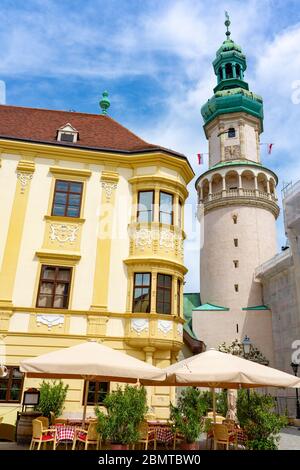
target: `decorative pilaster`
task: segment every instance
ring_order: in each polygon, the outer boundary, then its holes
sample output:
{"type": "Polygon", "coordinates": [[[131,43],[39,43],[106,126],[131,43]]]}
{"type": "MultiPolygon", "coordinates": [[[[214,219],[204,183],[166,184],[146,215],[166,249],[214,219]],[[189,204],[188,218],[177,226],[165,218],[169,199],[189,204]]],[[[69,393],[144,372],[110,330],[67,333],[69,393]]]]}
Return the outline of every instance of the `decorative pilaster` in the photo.
{"type": "Polygon", "coordinates": [[[88,315],[88,325],[87,334],[93,336],[98,336],[105,337],[106,335],[107,326],[108,318],[107,316],[102,316],[88,315]]]}
{"type": "Polygon", "coordinates": [[[243,160],[244,159],[246,158],[245,149],[245,138],[244,129],[244,125],[243,121],[239,121],[239,131],[240,149],[240,156],[243,160]]]}
{"type": "Polygon", "coordinates": [[[224,131],[225,127],[223,123],[222,122],[219,126],[219,130],[220,144],[220,149],[221,161],[224,161],[225,159],[225,152],[224,139],[225,135],[224,131]]]}
{"type": "Polygon", "coordinates": [[[95,267],[93,295],[91,310],[102,312],[106,312],[107,310],[109,283],[110,257],[111,253],[111,243],[115,202],[115,195],[119,178],[118,173],[111,171],[103,171],[100,178],[102,188],[101,199],[101,205],[99,221],[99,226],[95,267]]]}
{"type": "Polygon", "coordinates": [[[23,232],[24,223],[25,219],[28,201],[30,185],[35,170],[35,166],[33,161],[33,155],[27,155],[28,160],[20,160],[17,167],[16,176],[17,180],[14,199],[6,241],[0,274],[0,307],[12,307],[12,297],[19,255],[23,232]]]}

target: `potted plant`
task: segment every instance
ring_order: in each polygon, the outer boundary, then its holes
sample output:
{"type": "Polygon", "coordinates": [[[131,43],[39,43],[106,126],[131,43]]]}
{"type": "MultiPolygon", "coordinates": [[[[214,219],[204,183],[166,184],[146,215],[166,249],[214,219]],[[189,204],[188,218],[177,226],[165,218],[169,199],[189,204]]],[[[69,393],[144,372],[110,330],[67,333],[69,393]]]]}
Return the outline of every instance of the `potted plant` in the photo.
{"type": "Polygon", "coordinates": [[[279,434],[282,428],[286,426],[288,421],[286,417],[277,415],[274,411],[275,407],[275,401],[273,397],[269,395],[264,395],[253,391],[247,396],[244,390],[239,390],[237,406],[238,416],[241,427],[245,430],[247,437],[246,448],[252,450],[278,450],[279,434]]]}
{"type": "Polygon", "coordinates": [[[175,430],[184,437],[185,441],[181,444],[181,448],[187,450],[194,450],[198,448],[197,440],[203,430],[204,425],[202,420],[206,408],[205,403],[201,397],[201,393],[197,388],[189,387],[183,390],[178,400],[177,406],[170,404],[171,411],[169,416],[174,423],[175,430]]]}
{"type": "Polygon", "coordinates": [[[107,413],[105,414],[96,406],[95,411],[98,421],[97,431],[101,434],[103,440],[110,441],[112,450],[121,450],[128,449],[128,445],[139,441],[139,428],[144,418],[147,411],[146,396],[146,391],[144,387],[138,387],[126,385],[123,390],[120,386],[114,391],[113,391],[106,396],[103,403],[106,409],[107,413]]]}
{"type": "Polygon", "coordinates": [[[40,386],[40,396],[39,403],[37,407],[39,411],[41,411],[43,415],[51,419],[50,412],[53,412],[54,416],[57,417],[61,415],[64,408],[64,403],[67,395],[68,385],[63,383],[62,380],[57,381],[55,380],[50,382],[45,381],[44,380],[40,386]]]}

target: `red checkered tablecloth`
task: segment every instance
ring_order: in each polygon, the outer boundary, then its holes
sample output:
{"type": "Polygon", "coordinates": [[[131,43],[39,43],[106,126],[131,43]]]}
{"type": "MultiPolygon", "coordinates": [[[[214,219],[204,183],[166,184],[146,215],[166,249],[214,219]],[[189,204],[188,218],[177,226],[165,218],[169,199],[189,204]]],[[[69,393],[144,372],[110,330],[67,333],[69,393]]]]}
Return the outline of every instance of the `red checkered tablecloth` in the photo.
{"type": "Polygon", "coordinates": [[[174,435],[171,428],[169,426],[165,425],[166,426],[158,425],[150,425],[150,430],[156,431],[156,437],[157,441],[161,442],[168,443],[174,440],[174,435]]]}
{"type": "Polygon", "coordinates": [[[75,437],[75,431],[76,427],[75,426],[61,425],[57,425],[52,427],[55,429],[56,429],[56,436],[57,442],[61,441],[65,441],[68,440],[73,441],[75,437]]]}

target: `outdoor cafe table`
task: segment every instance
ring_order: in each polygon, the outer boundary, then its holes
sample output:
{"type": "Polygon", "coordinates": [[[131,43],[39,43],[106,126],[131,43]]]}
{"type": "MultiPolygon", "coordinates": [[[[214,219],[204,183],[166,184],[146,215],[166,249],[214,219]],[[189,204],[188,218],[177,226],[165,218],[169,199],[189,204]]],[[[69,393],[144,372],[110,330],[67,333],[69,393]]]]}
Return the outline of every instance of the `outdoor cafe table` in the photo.
{"type": "Polygon", "coordinates": [[[58,424],[51,426],[50,430],[51,429],[56,430],[56,434],[57,446],[61,443],[64,442],[67,446],[67,442],[73,442],[75,437],[75,432],[78,427],[83,427],[76,424],[66,424],[58,423],[58,424]]]}
{"type": "Polygon", "coordinates": [[[168,444],[174,440],[174,434],[170,422],[161,420],[156,420],[158,421],[147,421],[149,426],[150,431],[151,430],[155,430],[156,432],[156,440],[161,443],[168,444]]]}

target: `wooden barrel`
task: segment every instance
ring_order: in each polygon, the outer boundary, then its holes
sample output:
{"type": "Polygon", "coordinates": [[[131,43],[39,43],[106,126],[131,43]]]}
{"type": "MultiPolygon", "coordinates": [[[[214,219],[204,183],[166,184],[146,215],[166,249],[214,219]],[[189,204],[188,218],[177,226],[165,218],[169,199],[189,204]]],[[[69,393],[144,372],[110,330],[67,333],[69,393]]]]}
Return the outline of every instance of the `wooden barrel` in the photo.
{"type": "Polygon", "coordinates": [[[16,440],[18,444],[26,444],[30,443],[32,436],[32,421],[37,417],[42,415],[42,413],[37,411],[33,411],[29,412],[20,412],[19,417],[17,425],[16,440]]]}

